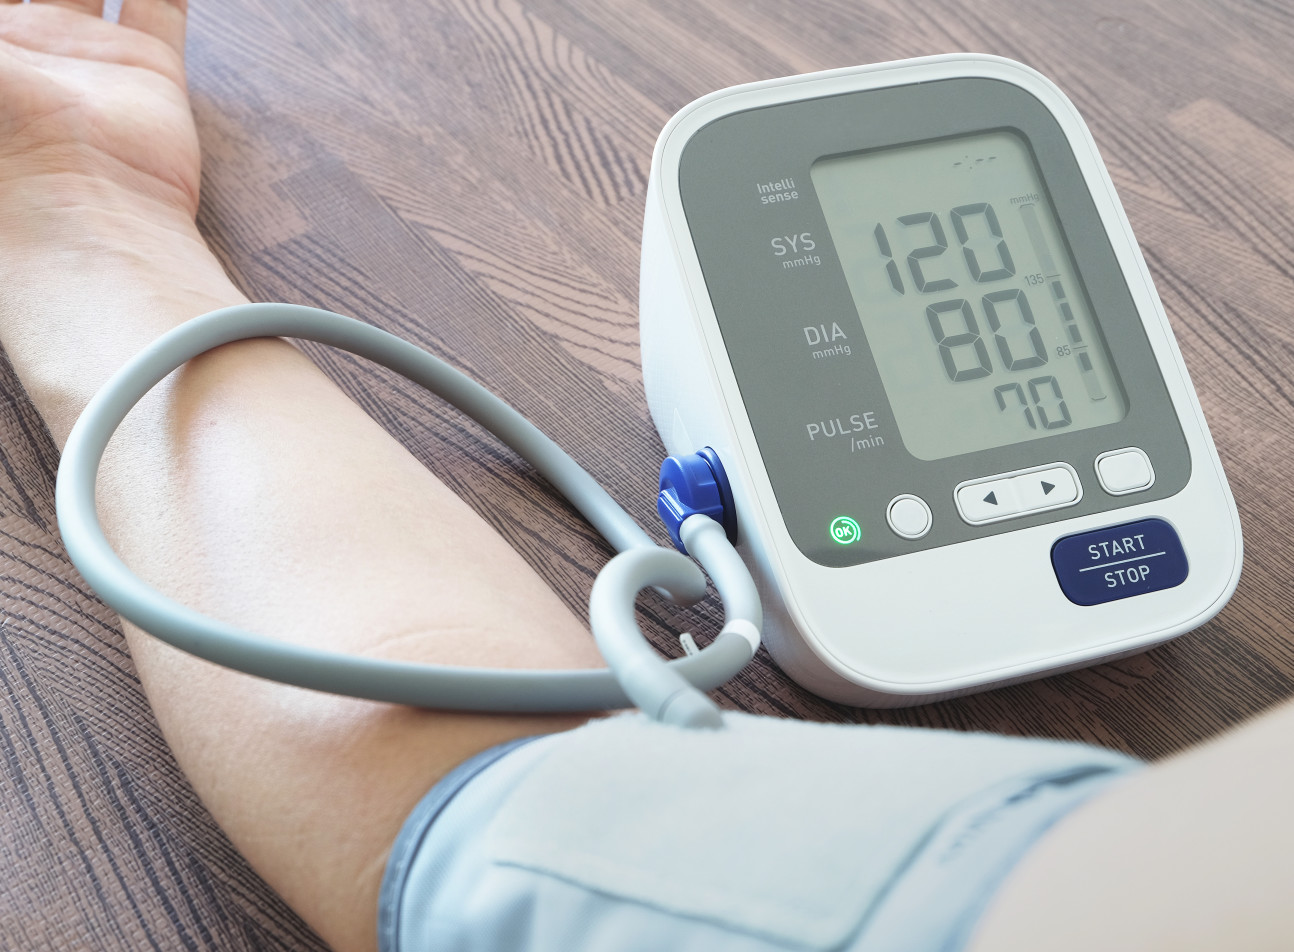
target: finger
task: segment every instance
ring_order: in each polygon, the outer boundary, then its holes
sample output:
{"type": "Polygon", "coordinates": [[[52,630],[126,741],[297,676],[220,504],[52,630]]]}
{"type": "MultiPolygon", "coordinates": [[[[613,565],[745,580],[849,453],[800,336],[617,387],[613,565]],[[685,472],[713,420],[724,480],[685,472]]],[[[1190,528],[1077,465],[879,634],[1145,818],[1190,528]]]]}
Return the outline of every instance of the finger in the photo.
{"type": "Polygon", "coordinates": [[[184,53],[184,47],[187,0],[123,0],[118,22],[122,25],[151,35],[167,43],[182,57],[184,53]]]}
{"type": "Polygon", "coordinates": [[[79,13],[87,13],[94,17],[104,17],[104,0],[31,0],[31,3],[49,6],[61,6],[66,9],[75,10],[79,13]]]}
{"type": "MultiPolygon", "coordinates": [[[[0,0],[0,45],[7,58],[19,57],[45,67],[52,57],[56,60],[74,59],[136,67],[156,72],[170,79],[180,87],[184,86],[183,64],[170,47],[154,37],[143,38],[134,31],[122,30],[117,24],[69,9],[66,4],[50,2],[23,3],[0,0]]],[[[4,85],[0,82],[0,97],[4,97],[4,85]]]]}
{"type": "Polygon", "coordinates": [[[103,0],[32,0],[32,2],[54,6],[58,6],[99,17],[103,16],[104,5],[103,0]]]}

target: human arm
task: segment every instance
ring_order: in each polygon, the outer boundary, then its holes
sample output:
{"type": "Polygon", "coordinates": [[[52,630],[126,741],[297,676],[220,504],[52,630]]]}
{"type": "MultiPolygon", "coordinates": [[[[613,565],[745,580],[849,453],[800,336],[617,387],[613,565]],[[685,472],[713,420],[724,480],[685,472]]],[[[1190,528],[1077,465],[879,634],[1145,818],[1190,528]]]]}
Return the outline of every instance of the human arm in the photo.
{"type": "MultiPolygon", "coordinates": [[[[1121,879],[1118,867],[1107,867],[1099,864],[1083,866],[1101,858],[1120,857],[1122,848],[1119,844],[1128,840],[1110,839],[1110,835],[1119,836],[1119,828],[1116,819],[1124,825],[1123,833],[1132,833],[1145,828],[1143,809],[1131,800],[1111,796],[1093,803],[1091,810],[1074,816],[1074,826],[1067,824],[1058,827],[1054,835],[1044,842],[1035,855],[1044,866],[1034,871],[1034,860],[1030,859],[1022,869],[1031,871],[1029,875],[1023,882],[1032,884],[1042,896],[1056,902],[1064,900],[1074,904],[1068,913],[1055,905],[1049,906],[1045,903],[1039,903],[1036,908],[1022,908],[1018,900],[1013,907],[1010,901],[1012,886],[1004,892],[994,914],[1000,922],[1022,925],[1032,923],[1034,927],[1041,929],[1041,938],[1024,933],[1016,933],[1033,948],[1044,947],[1051,948],[1058,938],[1047,930],[1048,916],[1060,916],[1059,921],[1063,921],[1063,914],[1083,915],[1088,908],[1085,898],[1091,894],[1087,886],[1077,885],[1070,891],[1060,887],[1061,876],[1067,869],[1086,870],[1091,874],[1107,877],[1107,881],[1097,884],[1103,887],[1122,892],[1122,897],[1133,906],[1132,912],[1136,913],[1141,907],[1136,898],[1139,894],[1135,888],[1129,888],[1129,880],[1121,879]],[[1068,858],[1048,861],[1041,858],[1048,855],[1057,856],[1051,852],[1051,843],[1061,843],[1064,838],[1068,838],[1071,844],[1092,849],[1093,856],[1084,858],[1072,855],[1068,858]],[[1084,816],[1101,816],[1100,811],[1106,810],[1106,804],[1124,804],[1116,809],[1120,815],[1092,822],[1091,826],[1085,829],[1078,826],[1084,816]],[[1073,829],[1084,829],[1076,839],[1064,831],[1073,829]]],[[[155,309],[164,316],[175,304],[177,292],[170,291],[174,281],[188,288],[186,295],[196,287],[200,288],[202,283],[184,271],[184,262],[195,256],[207,254],[204,249],[200,249],[188,241],[172,241],[170,235],[180,236],[180,231],[164,231],[162,241],[152,241],[153,250],[145,257],[150,264],[144,284],[149,290],[145,297],[145,302],[150,309],[154,306],[149,303],[155,294],[162,299],[155,309]],[[166,267],[157,266],[158,261],[163,261],[166,267]]],[[[188,743],[196,749],[196,753],[186,758],[186,765],[195,760],[201,765],[201,759],[205,754],[199,742],[203,737],[203,729],[208,731],[212,728],[198,717],[194,719],[196,724],[173,718],[166,728],[177,744],[188,743]],[[198,729],[197,741],[186,741],[185,730],[198,729]]],[[[60,281],[65,280],[63,272],[70,267],[82,267],[82,257],[70,255],[65,258],[59,257],[64,254],[63,240],[59,239],[51,242],[46,254],[39,255],[40,263],[29,266],[33,268],[47,268],[59,277],[60,281]]],[[[309,869],[301,869],[302,881],[298,883],[296,879],[298,870],[289,869],[271,878],[277,884],[284,883],[279,888],[289,895],[307,894],[317,886],[322,889],[329,884],[319,885],[311,878],[313,871],[309,869]]],[[[234,757],[228,762],[234,769],[228,774],[217,774],[213,768],[207,771],[216,777],[214,794],[203,793],[209,797],[223,794],[219,786],[230,782],[227,777],[243,777],[242,770],[254,771],[261,766],[261,761],[254,757],[247,761],[234,757]]],[[[1255,832],[1274,829],[1279,832],[1284,809],[1270,804],[1254,812],[1255,822],[1253,828],[1255,832]]],[[[160,551],[184,552],[183,543],[187,537],[179,532],[173,532],[169,535],[164,532],[160,535],[156,535],[146,538],[146,545],[161,546],[160,551]]],[[[1155,866],[1153,875],[1160,878],[1165,885],[1166,892],[1171,896],[1172,876],[1179,872],[1189,871],[1194,875],[1196,871],[1210,868],[1209,864],[1197,862],[1177,864],[1177,869],[1165,870],[1155,866]]],[[[221,529],[221,522],[229,520],[239,510],[214,506],[198,515],[208,516],[215,525],[207,528],[212,531],[215,538],[220,539],[219,531],[230,532],[227,526],[221,529]]],[[[1257,757],[1247,754],[1234,763],[1228,764],[1225,773],[1233,773],[1238,777],[1244,776],[1249,769],[1250,760],[1257,765],[1270,760],[1265,754],[1257,757]]],[[[200,300],[191,300],[179,309],[195,313],[220,303],[227,303],[219,294],[203,295],[200,300]]],[[[60,432],[58,420],[60,415],[57,399],[47,404],[42,396],[37,398],[43,407],[47,407],[46,413],[56,433],[60,432]]],[[[44,334],[32,337],[30,342],[36,350],[50,347],[60,339],[56,336],[44,334]]],[[[1224,820],[1230,823],[1234,819],[1220,810],[1194,809],[1194,813],[1206,816],[1211,814],[1214,820],[1224,820]]],[[[40,390],[41,374],[30,371],[30,366],[24,377],[31,382],[34,392],[40,390]]],[[[243,404],[234,401],[221,405],[232,413],[245,415],[247,411],[243,404]]],[[[138,291],[138,283],[131,281],[137,290],[123,289],[119,291],[109,288],[100,289],[105,294],[110,291],[115,294],[120,293],[125,300],[130,301],[130,295],[138,291]]],[[[91,389],[78,385],[68,403],[73,407],[84,398],[80,394],[81,389],[91,389]]],[[[543,618],[527,618],[526,622],[533,631],[542,630],[543,618]]],[[[265,444],[248,440],[244,445],[256,452],[265,451],[265,444]]],[[[144,309],[132,309],[131,313],[123,318],[126,323],[138,319],[144,309]]],[[[171,682],[159,676],[150,680],[150,691],[159,683],[164,687],[171,682]]],[[[156,523],[147,523],[140,533],[146,535],[156,529],[156,523]]],[[[310,817],[326,824],[331,822],[331,818],[326,814],[310,817]]],[[[312,900],[308,897],[297,905],[308,909],[311,902],[320,902],[324,900],[312,900]]],[[[60,387],[67,387],[69,383],[62,374],[56,373],[55,378],[61,382],[60,387]]],[[[1125,789],[1151,789],[1142,786],[1144,782],[1139,780],[1125,789]]],[[[329,861],[332,855],[326,851],[307,853],[311,856],[323,855],[329,861]]],[[[373,787],[378,790],[378,784],[388,782],[380,776],[374,778],[373,787]]],[[[148,505],[152,501],[140,493],[137,501],[148,505]]],[[[233,579],[239,584],[255,583],[256,579],[233,579]]],[[[185,703],[194,703],[192,698],[180,698],[177,703],[181,706],[185,703]]],[[[994,920],[990,918],[986,924],[985,939],[991,935],[988,930],[994,920]]],[[[1166,792],[1175,796],[1176,779],[1166,792]]],[[[240,721],[222,722],[236,728],[240,726],[240,721]]],[[[184,684],[186,687],[196,682],[186,682],[177,678],[174,683],[184,684]]],[[[259,727],[261,722],[249,716],[248,721],[259,727]]],[[[1134,887],[1138,879],[1144,879],[1144,873],[1138,873],[1137,879],[1131,881],[1134,887]]],[[[295,720],[305,722],[308,710],[295,720]]],[[[71,355],[82,362],[87,359],[85,355],[71,355]]],[[[62,319],[58,313],[48,318],[54,321],[62,319]]],[[[325,742],[311,738],[311,742],[323,746],[325,742]]],[[[55,399],[62,391],[58,388],[53,388],[55,399]]],[[[307,747],[307,753],[313,753],[319,747],[307,747]]],[[[1156,771],[1153,776],[1174,776],[1156,771]]],[[[278,551],[270,553],[270,559],[278,558],[278,551]]],[[[282,523],[287,528],[292,528],[291,520],[282,523]]],[[[132,638],[137,645],[142,640],[132,634],[132,638]]],[[[1156,793],[1152,803],[1157,802],[1162,793],[1156,793]]],[[[1132,932],[1125,930],[1119,935],[1132,936],[1132,932]]],[[[208,555],[208,564],[214,564],[216,560],[208,555]]],[[[269,706],[256,709],[262,715],[269,706]]],[[[295,590],[283,589],[284,594],[293,594],[295,590]]],[[[1229,749],[1233,742],[1229,738],[1225,743],[1229,749]]],[[[307,391],[293,397],[308,396],[307,391]]],[[[57,367],[58,361],[52,361],[50,366],[57,367]]],[[[189,380],[201,379],[189,374],[189,380]]],[[[163,565],[163,574],[171,567],[163,565]]],[[[1200,904],[1200,910],[1212,907],[1200,904]]],[[[96,336],[92,335],[87,339],[98,340],[96,336]]],[[[397,752],[392,755],[397,759],[401,756],[397,752]]],[[[121,349],[136,349],[133,345],[121,349]]],[[[329,535],[327,542],[337,537],[329,535]]],[[[37,300],[34,296],[29,298],[29,302],[37,300]]],[[[285,598],[285,605],[293,602],[285,598]]],[[[224,486],[215,486],[219,492],[224,486]]],[[[220,394],[213,393],[213,397],[219,398],[220,394]]],[[[239,842],[246,842],[248,838],[244,837],[239,842]]],[[[145,456],[145,463],[149,463],[149,457],[145,456]]],[[[339,728],[337,734],[343,733],[343,729],[339,728]]],[[[189,235],[187,230],[183,230],[185,236],[189,235]]],[[[307,553],[313,558],[316,553],[307,553]]],[[[268,448],[276,451],[277,446],[268,448]]],[[[218,420],[217,425],[225,425],[218,420]]],[[[366,913],[361,909],[361,917],[366,913]]],[[[126,490],[130,491],[131,487],[127,485],[126,490]]],[[[314,921],[315,917],[307,911],[314,921]]],[[[332,834],[326,828],[325,833],[332,834]]],[[[149,650],[146,646],[141,651],[149,650]]],[[[327,847],[333,845],[326,842],[327,847]]],[[[199,694],[198,700],[203,701],[199,694]]],[[[129,230],[134,230],[134,224],[129,230]]],[[[271,718],[267,723],[273,723],[271,718]]],[[[310,774],[312,778],[318,775],[310,774]]],[[[1279,777],[1274,779],[1279,782],[1279,777]]]]}
{"type": "MultiPolygon", "coordinates": [[[[101,479],[100,508],[111,539],[130,565],[159,588],[216,617],[268,635],[344,650],[412,659],[519,667],[575,667],[599,664],[589,635],[514,552],[287,343],[258,341],[222,348],[175,376],[138,409],[114,441],[101,479]]],[[[7,262],[0,314],[0,341],[60,446],[83,405],[111,371],[160,333],[198,313],[244,301],[196,230],[198,150],[182,77],[183,9],[162,0],[125,0],[121,27],[95,19],[96,3],[0,5],[0,260],[7,262]]],[[[387,849],[408,810],[443,773],[473,753],[507,738],[567,727],[579,719],[459,715],[360,702],[280,686],[233,673],[184,655],[127,626],[132,655],[163,730],[195,789],[251,864],[338,950],[373,947],[377,889],[387,849]]]]}
{"type": "Polygon", "coordinates": [[[1294,823],[1290,816],[1290,792],[1294,787],[1294,763],[1289,754],[1294,731],[1294,707],[1288,703],[1197,748],[1152,765],[1075,811],[1051,830],[1011,873],[982,920],[967,952],[1088,952],[1092,949],[1257,952],[1288,949],[1294,932],[1294,916],[1289,899],[1294,886],[1294,823]]]}

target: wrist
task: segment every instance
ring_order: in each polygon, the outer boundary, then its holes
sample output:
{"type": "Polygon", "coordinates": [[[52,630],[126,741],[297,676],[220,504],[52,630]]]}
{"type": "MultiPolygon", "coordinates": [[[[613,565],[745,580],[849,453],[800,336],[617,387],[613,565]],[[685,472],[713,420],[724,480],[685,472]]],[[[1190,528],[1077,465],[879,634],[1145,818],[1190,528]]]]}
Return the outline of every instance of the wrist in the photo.
{"type": "Polygon", "coordinates": [[[246,300],[229,279],[186,211],[170,203],[101,179],[69,175],[48,175],[11,183],[0,198],[0,259],[6,262],[5,292],[0,298],[0,340],[34,404],[60,443],[86,402],[113,371],[159,335],[197,314],[246,300]]]}
{"type": "Polygon", "coordinates": [[[179,192],[143,188],[96,173],[69,169],[0,177],[0,250],[7,255],[30,258],[75,248],[99,249],[104,247],[135,248],[140,233],[199,237],[190,204],[179,192]]]}

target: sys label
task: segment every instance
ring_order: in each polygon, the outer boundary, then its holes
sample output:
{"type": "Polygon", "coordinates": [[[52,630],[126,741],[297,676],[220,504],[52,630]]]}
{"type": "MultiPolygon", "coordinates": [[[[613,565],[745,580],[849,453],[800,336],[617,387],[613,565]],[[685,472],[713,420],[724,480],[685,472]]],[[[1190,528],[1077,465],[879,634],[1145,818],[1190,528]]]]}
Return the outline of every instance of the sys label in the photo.
{"type": "Polygon", "coordinates": [[[1089,606],[1174,587],[1186,580],[1189,569],[1185,553],[1178,535],[1173,527],[1161,519],[1148,519],[1068,536],[1056,542],[1051,553],[1053,567],[1062,591],[1073,603],[1089,606]]]}

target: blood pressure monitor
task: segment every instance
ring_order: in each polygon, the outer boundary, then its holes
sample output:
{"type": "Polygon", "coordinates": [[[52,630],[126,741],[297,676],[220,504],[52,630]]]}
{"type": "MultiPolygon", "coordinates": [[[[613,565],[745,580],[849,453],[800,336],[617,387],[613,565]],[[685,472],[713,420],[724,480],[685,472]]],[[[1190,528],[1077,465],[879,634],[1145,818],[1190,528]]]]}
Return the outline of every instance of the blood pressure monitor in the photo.
{"type": "Polygon", "coordinates": [[[766,641],[778,665],[806,688],[836,701],[876,706],[913,704],[1040,676],[1145,649],[1200,625],[1220,610],[1236,586],[1241,566],[1241,531],[1228,485],[1159,299],[1092,138],[1072,105],[1054,85],[1028,67],[996,57],[957,54],[801,76],[723,90],[685,107],[664,129],[654,154],[646,208],[640,294],[644,378],[653,419],[672,455],[711,447],[732,486],[739,546],[759,581],[767,612],[766,641]]]}

